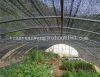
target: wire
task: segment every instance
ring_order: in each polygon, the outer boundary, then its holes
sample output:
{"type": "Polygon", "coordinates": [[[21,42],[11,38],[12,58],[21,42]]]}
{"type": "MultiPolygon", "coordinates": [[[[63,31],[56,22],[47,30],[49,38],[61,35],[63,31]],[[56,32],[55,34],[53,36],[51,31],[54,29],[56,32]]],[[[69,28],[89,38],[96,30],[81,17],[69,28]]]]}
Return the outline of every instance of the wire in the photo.
{"type": "MultiPolygon", "coordinates": [[[[81,5],[81,1],[83,0],[79,0],[76,10],[73,16],[74,17],[76,17],[80,6],[81,5]]],[[[70,23],[70,27],[72,27],[74,22],[74,20],[71,20],[70,23]]]]}
{"type": "MultiPolygon", "coordinates": [[[[55,14],[57,17],[57,13],[54,0],[52,0],[52,2],[55,14]]],[[[59,27],[58,19],[56,19],[57,24],[59,27]]]]}
{"type": "MultiPolygon", "coordinates": [[[[33,0],[30,0],[30,1],[38,12],[38,11],[41,16],[45,16],[42,14],[43,12],[42,10],[41,11],[38,9],[38,7],[40,8],[39,5],[37,1],[35,1],[33,2],[33,0]],[[36,5],[35,2],[37,2],[38,7],[36,5]],[[41,12],[42,12],[42,13],[41,12]]],[[[45,23],[48,25],[47,27],[49,26],[48,22],[44,19],[45,23]]],[[[45,14],[45,13],[44,13],[45,14]]]]}

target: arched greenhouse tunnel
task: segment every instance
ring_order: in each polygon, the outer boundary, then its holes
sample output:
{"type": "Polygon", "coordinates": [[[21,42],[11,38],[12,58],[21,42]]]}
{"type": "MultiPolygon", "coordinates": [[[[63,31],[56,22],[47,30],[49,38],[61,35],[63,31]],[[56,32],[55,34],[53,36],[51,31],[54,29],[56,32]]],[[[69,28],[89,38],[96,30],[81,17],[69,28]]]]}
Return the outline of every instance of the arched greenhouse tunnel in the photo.
{"type": "Polygon", "coordinates": [[[12,53],[11,56],[12,58],[18,56],[24,55],[29,50],[34,47],[38,47],[38,49],[45,50],[51,46],[57,44],[65,44],[74,47],[78,52],[80,57],[85,60],[91,63],[96,64],[99,68],[100,66],[100,1],[98,0],[0,0],[0,59],[4,59],[11,55],[6,55],[10,52],[13,51],[13,55],[12,53]],[[71,38],[57,40],[53,40],[49,39],[49,40],[43,38],[46,37],[57,37],[57,36],[61,37],[65,36],[71,38]],[[34,37],[35,40],[30,40],[26,37],[31,37],[29,36],[34,37]],[[37,37],[44,37],[41,39],[35,37],[37,37]],[[20,39],[16,38],[19,37],[20,37],[20,39]],[[76,37],[78,38],[73,38],[76,37]]]}

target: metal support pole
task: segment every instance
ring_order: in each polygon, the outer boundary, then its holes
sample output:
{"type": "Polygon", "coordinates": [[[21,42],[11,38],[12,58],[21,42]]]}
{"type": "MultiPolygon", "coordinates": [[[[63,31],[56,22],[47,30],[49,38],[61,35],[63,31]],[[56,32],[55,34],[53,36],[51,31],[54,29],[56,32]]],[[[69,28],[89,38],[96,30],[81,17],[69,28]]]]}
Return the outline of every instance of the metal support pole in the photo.
{"type": "Polygon", "coordinates": [[[64,0],[61,0],[61,36],[63,34],[63,30],[64,18],[64,0]]]}

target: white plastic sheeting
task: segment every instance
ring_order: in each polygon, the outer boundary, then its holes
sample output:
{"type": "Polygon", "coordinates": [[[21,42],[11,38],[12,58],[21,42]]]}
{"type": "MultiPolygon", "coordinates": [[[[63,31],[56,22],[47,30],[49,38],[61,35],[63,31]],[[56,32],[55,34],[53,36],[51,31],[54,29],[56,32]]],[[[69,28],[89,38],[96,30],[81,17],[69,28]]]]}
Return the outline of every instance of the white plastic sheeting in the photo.
{"type": "Polygon", "coordinates": [[[54,45],[45,50],[45,52],[51,52],[57,54],[61,57],[79,57],[78,51],[74,48],[68,45],[64,44],[58,44],[54,45]]]}

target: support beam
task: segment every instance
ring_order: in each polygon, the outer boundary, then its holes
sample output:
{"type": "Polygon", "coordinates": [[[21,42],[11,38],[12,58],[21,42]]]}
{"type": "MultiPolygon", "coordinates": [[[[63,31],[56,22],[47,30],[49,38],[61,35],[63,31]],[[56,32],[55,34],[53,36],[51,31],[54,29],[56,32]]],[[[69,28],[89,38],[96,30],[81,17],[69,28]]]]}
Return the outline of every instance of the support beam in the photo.
{"type": "Polygon", "coordinates": [[[64,18],[64,0],[60,0],[61,2],[61,36],[63,34],[63,30],[64,18]]]}

